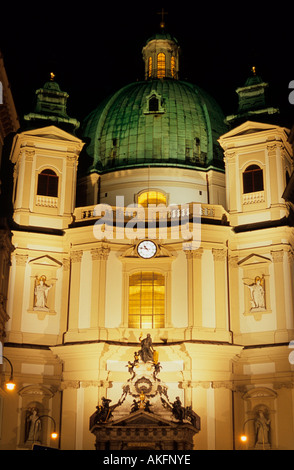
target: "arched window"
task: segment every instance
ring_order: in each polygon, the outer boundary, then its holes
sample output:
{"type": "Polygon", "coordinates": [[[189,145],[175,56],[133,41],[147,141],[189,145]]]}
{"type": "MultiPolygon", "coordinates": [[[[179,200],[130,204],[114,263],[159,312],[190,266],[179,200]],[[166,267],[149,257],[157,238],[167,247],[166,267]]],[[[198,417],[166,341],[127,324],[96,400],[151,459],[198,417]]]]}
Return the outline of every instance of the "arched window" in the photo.
{"type": "Polygon", "coordinates": [[[159,273],[153,272],[138,272],[129,276],[129,299],[128,322],[129,328],[163,328],[165,325],[165,276],[159,273]]]}
{"type": "Polygon", "coordinates": [[[58,177],[54,171],[49,169],[44,169],[38,176],[37,196],[38,195],[56,197],[58,196],[58,177]]]}
{"type": "Polygon", "coordinates": [[[259,166],[255,165],[249,165],[251,166],[247,167],[243,174],[243,193],[250,193],[259,191],[263,191],[264,187],[263,180],[263,172],[261,168],[259,166]]]}
{"type": "Polygon", "coordinates": [[[152,73],[152,57],[150,56],[148,60],[148,77],[151,77],[152,73]]]}
{"type": "Polygon", "coordinates": [[[171,74],[172,78],[175,78],[176,76],[176,65],[175,58],[173,55],[171,58],[171,74]]]}
{"type": "Polygon", "coordinates": [[[165,54],[163,53],[159,53],[157,57],[157,78],[164,78],[165,76],[165,54]]]}
{"type": "Polygon", "coordinates": [[[150,190],[152,191],[146,191],[141,193],[138,197],[138,204],[139,204],[144,207],[147,207],[152,204],[153,205],[157,205],[161,204],[166,205],[167,202],[166,195],[158,191],[153,190],[155,191],[150,190]]]}

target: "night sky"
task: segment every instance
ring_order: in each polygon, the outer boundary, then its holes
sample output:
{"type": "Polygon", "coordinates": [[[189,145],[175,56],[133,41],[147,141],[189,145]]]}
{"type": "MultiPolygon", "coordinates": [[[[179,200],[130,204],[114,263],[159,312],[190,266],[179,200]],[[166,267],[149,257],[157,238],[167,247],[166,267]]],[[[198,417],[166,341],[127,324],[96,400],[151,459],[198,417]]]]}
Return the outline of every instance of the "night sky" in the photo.
{"type": "Polygon", "coordinates": [[[35,90],[41,87],[49,78],[50,72],[54,72],[61,89],[69,93],[68,115],[81,120],[98,105],[101,100],[128,83],[144,79],[144,67],[141,51],[147,39],[160,29],[161,16],[157,14],[163,7],[168,13],[165,18],[166,29],[178,39],[182,53],[180,60],[180,78],[196,84],[211,94],[218,101],[226,115],[235,113],[237,104],[236,88],[244,85],[253,64],[265,82],[269,82],[274,104],[280,108],[287,127],[294,125],[294,106],[288,103],[289,83],[294,78],[293,39],[293,2],[225,2],[205,1],[161,3],[156,1],[142,2],[59,2],[55,0],[34,4],[30,2],[15,2],[0,8],[0,46],[19,117],[31,111],[35,90]]]}

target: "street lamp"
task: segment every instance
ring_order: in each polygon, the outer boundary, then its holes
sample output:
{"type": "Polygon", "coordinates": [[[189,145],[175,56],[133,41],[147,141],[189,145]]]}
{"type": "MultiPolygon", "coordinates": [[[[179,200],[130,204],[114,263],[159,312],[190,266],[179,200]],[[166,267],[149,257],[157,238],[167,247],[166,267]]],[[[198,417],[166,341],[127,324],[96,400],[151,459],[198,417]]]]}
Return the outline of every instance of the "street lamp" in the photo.
{"type": "Polygon", "coordinates": [[[263,423],[258,419],[252,418],[250,418],[246,420],[243,425],[243,433],[240,437],[240,439],[243,443],[247,442],[248,438],[248,437],[245,433],[245,426],[249,421],[253,421],[258,422],[261,426],[262,430],[263,442],[263,450],[265,450],[265,445],[264,447],[265,441],[264,427],[264,423],[263,423]]]}
{"type": "Polygon", "coordinates": [[[51,439],[53,439],[54,440],[58,438],[58,434],[56,430],[56,423],[53,417],[52,417],[48,415],[43,415],[39,417],[38,417],[35,422],[34,425],[33,442],[35,441],[35,435],[36,427],[36,423],[43,418],[50,418],[53,422],[53,430],[50,435],[51,439]]]}
{"type": "Polygon", "coordinates": [[[6,356],[2,356],[2,358],[6,360],[9,363],[10,367],[10,376],[9,381],[5,383],[5,386],[8,391],[12,391],[14,390],[16,385],[13,380],[13,366],[11,362],[6,356]]]}

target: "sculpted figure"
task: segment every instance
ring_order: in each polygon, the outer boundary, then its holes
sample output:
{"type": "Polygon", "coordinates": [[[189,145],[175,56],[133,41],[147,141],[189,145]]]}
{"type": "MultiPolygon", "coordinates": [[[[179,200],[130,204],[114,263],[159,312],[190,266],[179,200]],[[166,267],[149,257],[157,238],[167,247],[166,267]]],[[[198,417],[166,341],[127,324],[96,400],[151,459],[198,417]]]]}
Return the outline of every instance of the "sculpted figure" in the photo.
{"type": "Polygon", "coordinates": [[[250,291],[251,303],[251,308],[254,309],[265,309],[265,294],[263,286],[264,281],[264,277],[256,276],[253,284],[249,285],[246,284],[250,291]]]}
{"type": "Polygon", "coordinates": [[[256,440],[255,445],[265,444],[269,444],[270,426],[270,419],[267,419],[262,410],[259,410],[258,415],[255,420],[255,426],[256,440]]]}
{"type": "Polygon", "coordinates": [[[35,442],[40,440],[41,432],[41,421],[39,418],[38,410],[37,408],[33,408],[29,410],[28,409],[26,420],[26,431],[25,442],[35,442]]]}
{"type": "Polygon", "coordinates": [[[37,282],[34,293],[35,293],[35,304],[34,308],[36,309],[38,308],[45,309],[49,308],[46,306],[49,289],[50,290],[52,288],[52,284],[51,286],[46,285],[45,280],[46,282],[46,276],[41,276],[37,281],[37,282]]]}
{"type": "Polygon", "coordinates": [[[152,343],[151,335],[147,333],[147,337],[142,340],[141,341],[141,350],[139,351],[139,355],[140,355],[143,362],[153,361],[153,357],[154,349],[152,343]]]}

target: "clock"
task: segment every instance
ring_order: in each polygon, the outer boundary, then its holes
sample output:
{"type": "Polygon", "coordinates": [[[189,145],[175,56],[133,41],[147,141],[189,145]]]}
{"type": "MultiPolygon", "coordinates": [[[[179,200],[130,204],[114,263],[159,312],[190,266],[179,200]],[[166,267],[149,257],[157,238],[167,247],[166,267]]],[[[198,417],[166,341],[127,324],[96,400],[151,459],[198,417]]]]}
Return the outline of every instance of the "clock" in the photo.
{"type": "Polygon", "coordinates": [[[144,240],[139,243],[137,247],[137,251],[139,255],[140,256],[145,259],[147,259],[151,258],[155,255],[157,251],[157,247],[155,243],[153,241],[149,240],[144,240]]]}

